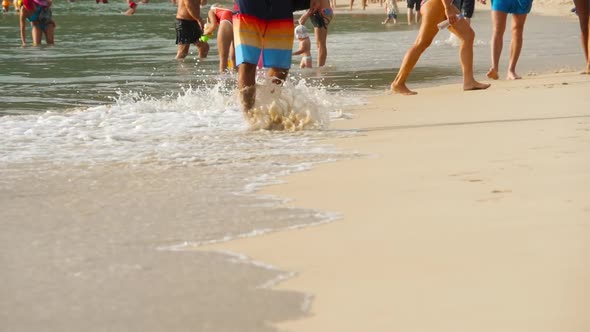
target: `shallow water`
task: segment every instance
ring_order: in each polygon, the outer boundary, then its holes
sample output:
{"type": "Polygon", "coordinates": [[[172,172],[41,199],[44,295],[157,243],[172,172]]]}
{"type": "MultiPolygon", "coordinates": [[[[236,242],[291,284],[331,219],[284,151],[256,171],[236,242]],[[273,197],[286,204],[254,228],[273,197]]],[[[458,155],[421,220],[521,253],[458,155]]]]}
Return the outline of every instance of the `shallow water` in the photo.
{"type": "MultiPolygon", "coordinates": [[[[58,26],[55,47],[20,47],[16,15],[0,15],[0,86],[0,228],[0,262],[4,267],[0,273],[0,320],[9,331],[56,330],[237,331],[272,331],[269,322],[305,317],[311,298],[308,294],[269,291],[269,285],[293,274],[231,254],[194,251],[201,244],[332,221],[339,213],[281,208],[279,198],[252,196],[259,186],[279,181],[286,174],[311,168],[314,164],[359,156],[322,144],[323,139],[358,134],[330,129],[328,122],[346,119],[345,108],[362,102],[362,95],[381,93],[389,84],[405,52],[418,32],[408,25],[381,26],[382,16],[338,14],[330,27],[328,67],[317,70],[293,69],[284,93],[292,94],[310,109],[318,126],[309,130],[290,132],[249,131],[235,97],[235,74],[218,75],[214,41],[209,59],[197,60],[193,52],[185,61],[174,61],[174,8],[167,1],[141,5],[133,17],[123,17],[124,3],[100,4],[76,2],[54,4],[54,15],[58,26]]],[[[575,20],[532,16],[527,23],[524,47],[519,67],[523,74],[580,66],[582,61],[575,20]]],[[[446,41],[449,33],[443,32],[424,55],[408,81],[413,87],[460,81],[457,46],[446,41]]],[[[477,76],[484,76],[489,60],[489,15],[477,12],[473,25],[476,31],[475,66],[477,76]]]]}

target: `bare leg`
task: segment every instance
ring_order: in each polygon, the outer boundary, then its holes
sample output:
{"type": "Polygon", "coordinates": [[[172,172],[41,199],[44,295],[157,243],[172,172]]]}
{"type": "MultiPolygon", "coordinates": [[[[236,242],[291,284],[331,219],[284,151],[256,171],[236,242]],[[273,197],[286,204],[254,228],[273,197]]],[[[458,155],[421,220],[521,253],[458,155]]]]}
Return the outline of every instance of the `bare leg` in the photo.
{"type": "Polygon", "coordinates": [[[231,24],[223,20],[220,24],[217,35],[217,41],[219,57],[219,71],[224,72],[228,67],[228,62],[230,55],[231,51],[230,51],[233,41],[233,28],[231,24]]]}
{"type": "Polygon", "coordinates": [[[407,11],[407,19],[408,25],[411,25],[412,24],[413,14],[413,10],[410,8],[408,8],[407,11]]]}
{"type": "Polygon", "coordinates": [[[515,70],[521,51],[523,43],[523,37],[524,25],[526,20],[527,14],[512,14],[512,35],[509,68],[507,76],[509,80],[521,79],[522,77],[517,74],[515,70]]]}
{"type": "Polygon", "coordinates": [[[413,95],[417,92],[412,91],[405,85],[407,78],[419,59],[421,55],[430,45],[438,32],[437,24],[441,22],[445,19],[444,9],[442,3],[439,1],[428,1],[423,8],[424,12],[423,21],[416,40],[414,44],[406,53],[402,62],[400,69],[391,85],[391,89],[393,92],[405,95],[413,95]]]}
{"type": "Polygon", "coordinates": [[[186,57],[188,53],[190,45],[191,44],[179,44],[178,47],[177,56],[176,54],[176,59],[182,59],[186,57]]]}
{"type": "Polygon", "coordinates": [[[352,12],[354,1],[355,0],[350,0],[350,8],[349,8],[352,12]]]}
{"type": "Polygon", "coordinates": [[[586,74],[590,74],[590,60],[589,56],[590,42],[589,29],[590,31],[590,11],[589,4],[587,0],[574,0],[579,21],[580,25],[582,44],[585,56],[586,62],[586,67],[583,73],[586,74]]]}
{"type": "Polygon", "coordinates": [[[33,46],[39,46],[41,45],[42,37],[43,32],[42,31],[40,28],[34,25],[32,27],[32,36],[33,46]]]}
{"type": "Polygon", "coordinates": [[[465,20],[460,20],[448,29],[453,33],[461,40],[460,53],[460,59],[463,75],[463,87],[465,91],[470,90],[477,90],[486,89],[491,85],[482,83],[476,81],[473,74],[473,45],[475,37],[475,33],[471,28],[469,22],[465,20]]]}
{"type": "Polygon", "coordinates": [[[250,110],[254,107],[255,102],[256,86],[256,74],[257,64],[243,63],[238,66],[238,87],[241,101],[244,113],[248,114],[250,110]]]}
{"type": "Polygon", "coordinates": [[[321,67],[325,65],[327,57],[327,39],[328,29],[326,28],[314,28],[315,32],[318,52],[318,67],[321,67]]]}
{"type": "Polygon", "coordinates": [[[491,44],[491,67],[487,74],[488,78],[496,80],[499,78],[498,72],[499,68],[499,61],[503,46],[503,37],[505,30],[507,15],[508,14],[500,11],[492,10],[492,18],[493,30],[491,44]]]}
{"type": "Polygon", "coordinates": [[[267,76],[271,78],[273,78],[273,83],[277,84],[278,85],[282,85],[283,83],[286,79],[288,75],[289,69],[283,69],[273,67],[269,69],[267,76]]]}
{"type": "Polygon", "coordinates": [[[54,37],[55,25],[51,24],[48,24],[45,31],[46,41],[48,45],[54,45],[54,37]]]}

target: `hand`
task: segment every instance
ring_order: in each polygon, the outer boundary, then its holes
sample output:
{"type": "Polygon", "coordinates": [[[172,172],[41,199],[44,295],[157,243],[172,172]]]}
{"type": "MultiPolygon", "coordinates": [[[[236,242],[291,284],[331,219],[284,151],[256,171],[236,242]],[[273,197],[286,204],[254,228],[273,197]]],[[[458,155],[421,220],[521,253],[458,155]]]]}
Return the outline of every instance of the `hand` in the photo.
{"type": "Polygon", "coordinates": [[[458,17],[456,13],[455,15],[455,12],[450,9],[452,8],[446,8],[445,11],[445,15],[451,25],[455,24],[458,20],[458,17]]]}

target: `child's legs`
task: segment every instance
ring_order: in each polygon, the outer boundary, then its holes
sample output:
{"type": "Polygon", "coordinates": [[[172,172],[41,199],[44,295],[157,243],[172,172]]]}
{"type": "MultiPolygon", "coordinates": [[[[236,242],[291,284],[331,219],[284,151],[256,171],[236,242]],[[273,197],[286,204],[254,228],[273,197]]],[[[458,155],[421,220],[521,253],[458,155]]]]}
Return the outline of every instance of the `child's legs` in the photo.
{"type": "Polygon", "coordinates": [[[176,59],[182,59],[186,57],[188,55],[190,44],[178,44],[178,49],[176,57],[176,59]]]}

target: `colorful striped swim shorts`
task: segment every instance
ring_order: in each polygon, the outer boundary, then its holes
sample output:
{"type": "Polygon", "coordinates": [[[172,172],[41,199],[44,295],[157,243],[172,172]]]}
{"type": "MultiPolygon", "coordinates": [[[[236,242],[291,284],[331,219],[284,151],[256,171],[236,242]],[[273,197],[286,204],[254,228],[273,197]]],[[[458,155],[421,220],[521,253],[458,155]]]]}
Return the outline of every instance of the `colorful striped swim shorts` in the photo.
{"type": "Polygon", "coordinates": [[[279,0],[236,0],[236,15],[233,16],[234,38],[236,61],[236,65],[243,63],[258,64],[261,54],[264,67],[287,69],[291,66],[292,51],[294,36],[294,26],[291,1],[279,0]]]}

